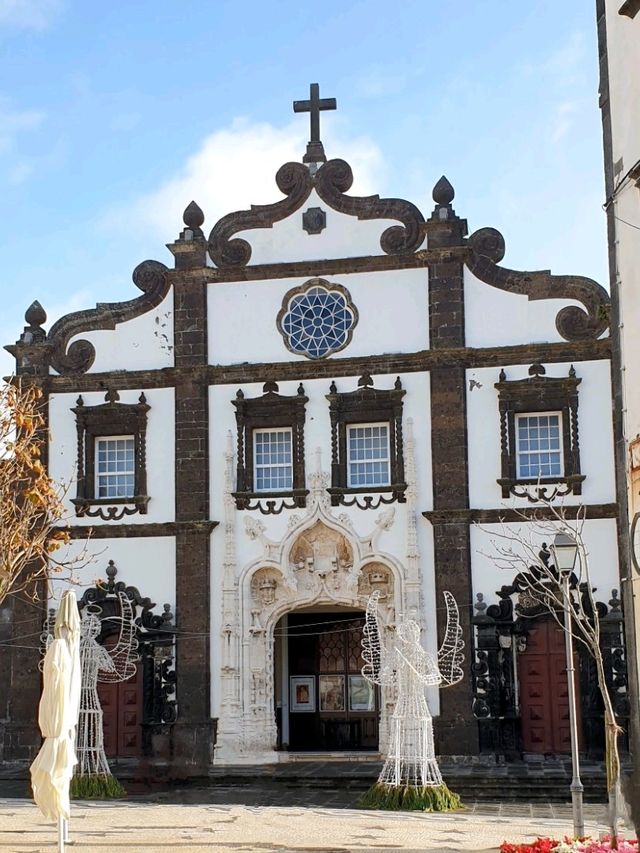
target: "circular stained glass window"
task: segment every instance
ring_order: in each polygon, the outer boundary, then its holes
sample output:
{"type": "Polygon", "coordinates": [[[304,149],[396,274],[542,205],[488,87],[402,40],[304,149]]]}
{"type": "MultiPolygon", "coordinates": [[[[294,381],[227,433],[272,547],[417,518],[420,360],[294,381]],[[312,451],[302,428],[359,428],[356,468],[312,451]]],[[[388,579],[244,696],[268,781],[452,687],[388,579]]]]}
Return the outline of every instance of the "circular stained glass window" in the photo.
{"type": "Polygon", "coordinates": [[[278,317],[278,326],[287,346],[292,352],[301,354],[313,359],[323,358],[347,346],[351,339],[352,331],[358,320],[357,311],[346,288],[316,277],[301,287],[288,292],[283,301],[283,306],[278,317]]]}

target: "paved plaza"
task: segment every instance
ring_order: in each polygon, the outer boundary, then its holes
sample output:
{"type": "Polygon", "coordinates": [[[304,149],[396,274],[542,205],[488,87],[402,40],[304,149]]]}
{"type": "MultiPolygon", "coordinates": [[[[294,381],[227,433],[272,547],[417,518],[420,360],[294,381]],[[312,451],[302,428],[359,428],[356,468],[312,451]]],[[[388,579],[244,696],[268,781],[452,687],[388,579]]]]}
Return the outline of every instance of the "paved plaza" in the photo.
{"type": "MultiPolygon", "coordinates": [[[[313,803],[298,805],[295,791],[276,791],[271,805],[254,805],[255,800],[265,801],[265,791],[218,786],[214,789],[174,791],[113,803],[74,803],[69,850],[87,853],[166,853],[170,850],[191,852],[232,853],[271,851],[278,853],[361,853],[380,851],[416,852],[495,851],[502,840],[525,841],[539,835],[562,836],[572,828],[570,805],[544,804],[471,804],[455,814],[395,813],[357,810],[349,801],[355,796],[343,792],[315,792],[313,803]]],[[[56,827],[45,819],[30,801],[23,799],[1,799],[0,804],[0,850],[4,853],[42,853],[56,850],[56,827]]],[[[605,830],[603,805],[586,805],[587,830],[594,835],[605,830]]]]}

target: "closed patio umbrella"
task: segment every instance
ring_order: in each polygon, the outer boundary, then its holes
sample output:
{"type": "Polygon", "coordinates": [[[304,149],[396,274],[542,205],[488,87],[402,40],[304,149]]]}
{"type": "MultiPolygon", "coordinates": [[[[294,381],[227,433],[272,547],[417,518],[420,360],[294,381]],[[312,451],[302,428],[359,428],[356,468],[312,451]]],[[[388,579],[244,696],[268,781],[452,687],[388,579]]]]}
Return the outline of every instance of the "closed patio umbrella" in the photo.
{"type": "Polygon", "coordinates": [[[70,811],[69,788],[76,759],[74,744],[79,705],[81,681],[79,653],[80,624],[75,594],[68,590],[63,596],[55,622],[54,637],[46,652],[43,670],[43,690],[39,707],[39,724],[44,740],[43,746],[31,766],[31,777],[34,799],[43,814],[50,819],[58,821],[58,844],[60,853],[64,850],[64,821],[68,821],[70,811]]]}

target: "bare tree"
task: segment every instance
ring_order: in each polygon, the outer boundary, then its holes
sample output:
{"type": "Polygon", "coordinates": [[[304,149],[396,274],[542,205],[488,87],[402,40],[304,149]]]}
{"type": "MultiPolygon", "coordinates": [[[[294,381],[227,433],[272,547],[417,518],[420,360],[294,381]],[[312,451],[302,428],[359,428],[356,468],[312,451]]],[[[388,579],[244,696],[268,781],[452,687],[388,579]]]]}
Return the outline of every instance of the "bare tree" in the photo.
{"type": "Polygon", "coordinates": [[[533,517],[529,514],[521,513],[522,523],[516,528],[503,522],[498,531],[480,526],[483,531],[491,536],[495,552],[488,556],[500,567],[517,572],[517,585],[537,607],[542,608],[552,616],[561,628],[565,630],[564,614],[567,607],[570,614],[570,634],[585,647],[595,663],[598,687],[604,710],[606,775],[609,804],[609,822],[613,849],[617,849],[620,787],[620,760],[618,746],[618,738],[622,731],[617,722],[611,697],[607,686],[604,659],[600,643],[600,617],[589,568],[589,557],[583,536],[585,517],[584,507],[572,508],[570,519],[567,507],[546,503],[545,512],[533,517]],[[550,546],[558,532],[570,537],[577,546],[577,558],[568,583],[569,595],[565,593],[560,572],[553,561],[550,546]]]}
{"type": "Polygon", "coordinates": [[[17,381],[0,385],[0,605],[8,595],[23,592],[32,596],[37,595],[38,582],[55,575],[71,576],[72,570],[85,562],[85,551],[72,558],[58,556],[67,550],[62,548],[70,542],[70,535],[65,522],[64,489],[50,478],[42,461],[47,434],[42,409],[42,391],[35,385],[17,381]]]}

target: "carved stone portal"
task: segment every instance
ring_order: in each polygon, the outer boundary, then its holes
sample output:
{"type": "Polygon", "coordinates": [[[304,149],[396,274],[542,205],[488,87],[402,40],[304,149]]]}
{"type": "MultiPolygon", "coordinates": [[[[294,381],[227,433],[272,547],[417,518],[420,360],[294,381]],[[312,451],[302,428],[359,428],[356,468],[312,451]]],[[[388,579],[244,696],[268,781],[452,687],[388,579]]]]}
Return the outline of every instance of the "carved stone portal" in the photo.
{"type": "MultiPolygon", "coordinates": [[[[380,614],[383,625],[393,625],[396,614],[406,610],[404,569],[378,546],[378,541],[393,524],[394,512],[379,513],[367,535],[360,535],[348,519],[334,517],[326,492],[328,476],[322,472],[318,461],[318,471],[309,476],[310,494],[305,514],[292,516],[282,539],[278,542],[268,538],[263,523],[244,525],[244,533],[256,546],[256,559],[237,572],[235,581],[228,577],[223,619],[223,640],[228,646],[228,661],[222,673],[222,678],[216,759],[220,763],[253,763],[278,761],[284,755],[276,751],[277,733],[275,715],[274,652],[275,648],[274,631],[283,614],[303,608],[330,607],[364,610],[370,593],[377,589],[381,591],[380,614]]],[[[379,739],[384,740],[388,728],[386,724],[388,697],[383,694],[379,739]]],[[[228,535],[233,534],[233,503],[230,497],[228,535]]],[[[231,539],[227,551],[232,554],[231,539]]]]}

